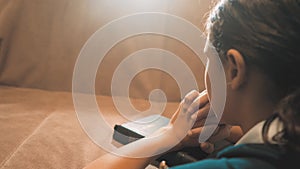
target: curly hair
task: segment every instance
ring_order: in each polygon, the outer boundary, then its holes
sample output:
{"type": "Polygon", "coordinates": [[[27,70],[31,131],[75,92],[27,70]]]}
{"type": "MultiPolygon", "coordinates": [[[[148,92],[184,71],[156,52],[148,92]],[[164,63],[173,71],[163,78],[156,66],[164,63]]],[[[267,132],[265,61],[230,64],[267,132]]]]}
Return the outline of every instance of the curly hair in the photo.
{"type": "Polygon", "coordinates": [[[267,93],[276,93],[273,95],[270,94],[271,99],[278,105],[277,114],[270,119],[265,124],[263,135],[266,141],[267,134],[270,122],[278,117],[283,121],[285,130],[282,136],[284,144],[287,149],[296,149],[300,151],[300,87],[300,47],[297,45],[300,45],[300,0],[221,0],[212,11],[207,22],[207,29],[210,41],[216,49],[220,57],[224,60],[228,49],[236,49],[241,53],[246,63],[249,68],[255,67],[269,79],[275,87],[267,90],[273,90],[267,93]]]}

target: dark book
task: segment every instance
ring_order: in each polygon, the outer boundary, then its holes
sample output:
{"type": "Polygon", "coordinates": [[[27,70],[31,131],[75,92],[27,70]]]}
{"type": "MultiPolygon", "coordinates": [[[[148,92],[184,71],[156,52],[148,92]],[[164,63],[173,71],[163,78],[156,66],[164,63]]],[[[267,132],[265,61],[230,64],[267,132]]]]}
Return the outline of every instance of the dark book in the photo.
{"type": "MultiPolygon", "coordinates": [[[[122,124],[116,124],[114,127],[113,139],[118,142],[124,145],[145,137],[151,134],[160,128],[165,126],[168,125],[170,119],[159,115],[152,115],[144,118],[139,119],[135,121],[129,122],[122,124]]],[[[174,166],[183,164],[200,160],[208,156],[207,155],[207,154],[200,149],[200,147],[188,147],[190,148],[185,148],[174,152],[168,153],[163,155],[157,159],[152,163],[153,165],[158,166],[161,161],[165,160],[169,166],[174,166]]]]}

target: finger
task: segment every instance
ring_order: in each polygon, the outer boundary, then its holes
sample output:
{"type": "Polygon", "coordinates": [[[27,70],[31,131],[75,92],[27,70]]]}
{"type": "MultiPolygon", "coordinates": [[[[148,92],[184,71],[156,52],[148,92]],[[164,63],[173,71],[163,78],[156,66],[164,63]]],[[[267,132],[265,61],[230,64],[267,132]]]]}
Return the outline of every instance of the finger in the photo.
{"type": "Polygon", "coordinates": [[[167,166],[166,161],[161,161],[159,165],[159,169],[167,169],[168,168],[168,164],[167,166]]]}
{"type": "Polygon", "coordinates": [[[207,94],[203,95],[198,95],[198,97],[196,97],[190,105],[187,111],[189,115],[193,114],[201,108],[206,106],[207,102],[208,104],[207,94]]]}
{"type": "MultiPolygon", "coordinates": [[[[198,95],[202,96],[207,95],[207,90],[204,90],[198,95]]],[[[208,97],[205,98],[208,100],[208,97]]]]}
{"type": "Polygon", "coordinates": [[[203,128],[204,127],[198,127],[200,128],[196,128],[189,130],[187,135],[191,138],[195,138],[199,137],[199,135],[201,132],[203,128]]]}
{"type": "Polygon", "coordinates": [[[181,112],[185,113],[189,107],[193,102],[199,95],[199,92],[195,91],[197,90],[193,90],[190,92],[184,97],[183,102],[182,108],[181,112]]]}
{"type": "Polygon", "coordinates": [[[212,144],[208,142],[205,142],[200,144],[200,148],[205,152],[209,154],[211,154],[214,150],[214,144],[212,144]]]}
{"type": "Polygon", "coordinates": [[[205,119],[204,119],[200,121],[196,121],[193,126],[192,129],[199,128],[199,127],[203,127],[205,122],[205,119]]]}
{"type": "Polygon", "coordinates": [[[228,138],[230,135],[230,126],[228,125],[224,125],[219,127],[218,128],[213,135],[209,138],[209,142],[215,143],[215,142],[228,138]]]}
{"type": "Polygon", "coordinates": [[[215,119],[215,117],[208,117],[208,118],[196,121],[193,126],[193,128],[201,127],[206,126],[214,125],[215,126],[219,124],[213,120],[209,120],[211,119],[215,119]]]}
{"type": "MultiPolygon", "coordinates": [[[[196,90],[191,90],[193,91],[189,92],[181,102],[178,108],[175,112],[171,118],[170,123],[173,124],[177,118],[179,113],[182,111],[184,111],[185,112],[187,108],[192,102],[199,94],[196,90]]],[[[206,93],[205,92],[203,93],[202,91],[202,95],[206,93]]]]}
{"type": "Polygon", "coordinates": [[[197,120],[202,120],[207,118],[210,108],[210,104],[208,103],[206,104],[201,108],[198,110],[197,115],[197,120]]]}
{"type": "MultiPolygon", "coordinates": [[[[189,130],[187,135],[190,137],[194,138],[195,137],[199,137],[200,134],[203,130],[204,126],[200,124],[200,126],[196,127],[194,127],[198,125],[199,124],[194,124],[193,128],[190,130],[189,130]]],[[[212,135],[212,136],[216,135],[216,131],[220,130],[218,128],[220,127],[217,127],[215,131],[212,135]]],[[[213,125],[208,125],[205,127],[215,126],[215,124],[211,124],[213,125]]]]}
{"type": "Polygon", "coordinates": [[[176,118],[173,123],[173,127],[172,127],[176,134],[176,137],[181,140],[184,136],[186,136],[188,131],[193,127],[194,123],[196,120],[196,116],[190,116],[190,115],[186,113],[186,110],[190,105],[193,101],[199,94],[197,91],[194,90],[187,94],[182,102],[182,107],[176,118]]]}
{"type": "Polygon", "coordinates": [[[213,115],[211,115],[209,114],[207,118],[204,118],[200,120],[199,119],[194,123],[193,128],[199,127],[203,127],[205,124],[205,126],[214,125],[218,125],[218,123],[215,119],[217,118],[213,115]]]}
{"type": "Polygon", "coordinates": [[[200,102],[200,108],[209,102],[207,91],[208,90],[206,90],[202,91],[199,95],[200,99],[201,97],[200,102]]]}
{"type": "Polygon", "coordinates": [[[181,143],[183,146],[184,147],[194,147],[198,145],[199,145],[198,139],[196,138],[191,138],[187,136],[181,141],[181,143]]]}

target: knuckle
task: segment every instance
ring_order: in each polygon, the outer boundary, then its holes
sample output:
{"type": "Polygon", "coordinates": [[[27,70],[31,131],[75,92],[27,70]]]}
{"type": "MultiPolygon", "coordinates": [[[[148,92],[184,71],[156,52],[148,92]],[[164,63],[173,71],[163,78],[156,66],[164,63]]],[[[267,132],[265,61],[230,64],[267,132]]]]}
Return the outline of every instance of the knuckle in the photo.
{"type": "Polygon", "coordinates": [[[186,96],[190,97],[194,97],[199,95],[199,92],[195,90],[193,90],[189,92],[186,96]]]}
{"type": "Polygon", "coordinates": [[[186,103],[188,103],[192,102],[192,98],[188,96],[187,95],[184,99],[185,104],[186,103]]]}
{"type": "Polygon", "coordinates": [[[190,94],[195,95],[195,94],[199,94],[200,93],[196,90],[192,90],[190,93],[190,94]]]}
{"type": "Polygon", "coordinates": [[[189,107],[187,110],[187,112],[189,115],[194,114],[195,111],[193,107],[189,107]]]}

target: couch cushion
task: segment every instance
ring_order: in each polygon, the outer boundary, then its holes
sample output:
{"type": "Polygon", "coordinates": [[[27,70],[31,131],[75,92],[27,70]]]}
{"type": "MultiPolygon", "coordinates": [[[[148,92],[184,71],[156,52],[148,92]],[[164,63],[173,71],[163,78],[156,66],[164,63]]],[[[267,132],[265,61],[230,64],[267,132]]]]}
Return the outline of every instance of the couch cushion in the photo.
{"type": "MultiPolygon", "coordinates": [[[[106,152],[92,142],[83,130],[80,125],[75,112],[72,100],[72,94],[67,92],[52,92],[34,89],[17,88],[0,86],[0,169],[22,168],[25,169],[40,168],[55,169],[59,168],[74,169],[81,168],[106,152]]],[[[111,97],[105,96],[97,96],[97,100],[102,113],[108,124],[112,127],[117,124],[127,121],[116,111],[111,97]]],[[[149,105],[147,101],[139,99],[131,99],[132,103],[137,109],[142,110],[148,109],[149,105]]],[[[172,113],[176,110],[178,103],[168,103],[163,114],[170,117],[172,113]]]]}
{"type": "MultiPolygon", "coordinates": [[[[18,0],[14,1],[0,1],[0,39],[3,39],[0,51],[0,84],[51,90],[70,91],[72,84],[72,75],[76,59],[80,51],[84,44],[91,35],[102,26],[117,18],[127,15],[139,12],[165,12],[183,17],[194,24],[199,28],[203,28],[203,19],[204,14],[208,9],[209,0],[192,1],[188,3],[180,0],[157,1],[117,1],[105,0],[101,1],[89,0],[84,1],[80,0],[39,0],[21,1],[18,0]]],[[[138,50],[146,48],[161,48],[172,52],[182,58],[192,70],[198,80],[199,88],[203,90],[203,76],[204,68],[202,63],[193,52],[181,43],[173,39],[162,36],[154,35],[142,35],[129,38],[115,45],[106,56],[99,68],[96,83],[96,93],[101,94],[110,95],[110,84],[113,72],[121,61],[130,54],[138,50]]],[[[160,71],[149,70],[139,74],[132,83],[130,92],[132,97],[147,98],[151,90],[155,88],[160,88],[164,90],[170,100],[179,100],[180,97],[177,84],[172,78],[165,73],[160,71]]],[[[162,63],[168,61],[162,59],[162,63]]],[[[180,76],[186,76],[183,72],[180,76]]]]}

